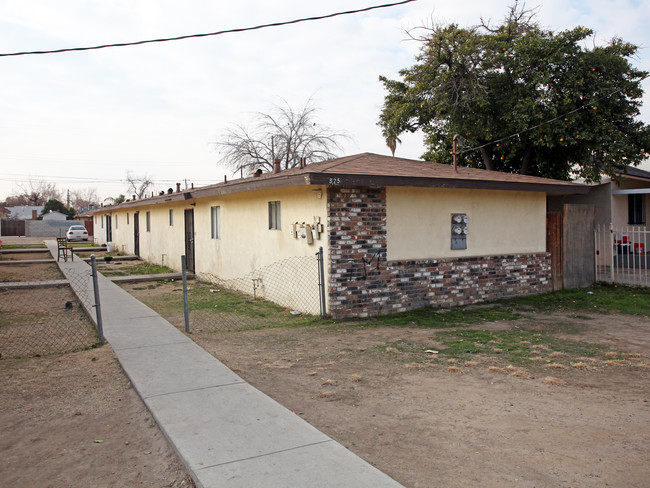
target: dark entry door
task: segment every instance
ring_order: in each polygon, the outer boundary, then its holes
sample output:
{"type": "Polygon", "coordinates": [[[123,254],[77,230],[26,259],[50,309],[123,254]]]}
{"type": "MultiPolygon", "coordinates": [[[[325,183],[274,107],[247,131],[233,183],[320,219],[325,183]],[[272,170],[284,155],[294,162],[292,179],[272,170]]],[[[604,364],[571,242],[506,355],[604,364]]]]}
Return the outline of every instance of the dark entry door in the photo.
{"type": "Polygon", "coordinates": [[[112,219],[110,215],[106,215],[106,242],[112,242],[112,219]]]}
{"type": "Polygon", "coordinates": [[[184,217],[185,223],[185,245],[186,267],[187,271],[195,272],[195,260],[194,237],[194,214],[193,209],[185,209],[184,217]]]}
{"type": "Polygon", "coordinates": [[[139,243],[139,212],[135,212],[133,217],[134,231],[134,254],[137,256],[141,255],[140,254],[139,243]]]}

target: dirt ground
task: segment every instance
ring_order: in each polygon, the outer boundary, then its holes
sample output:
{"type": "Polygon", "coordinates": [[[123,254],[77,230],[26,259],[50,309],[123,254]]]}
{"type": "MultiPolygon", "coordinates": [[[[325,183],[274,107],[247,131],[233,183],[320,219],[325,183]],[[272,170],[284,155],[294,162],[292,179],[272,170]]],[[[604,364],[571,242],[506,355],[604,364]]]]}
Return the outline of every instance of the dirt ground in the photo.
{"type": "MultiPolygon", "coordinates": [[[[444,354],[399,352],[395,344],[424,344],[432,351],[444,349],[439,336],[449,330],[402,327],[379,327],[337,326],[269,329],[219,333],[193,333],[191,337],[247,381],[407,487],[636,487],[647,487],[650,474],[648,456],[650,413],[650,317],[610,314],[568,312],[549,314],[526,313],[522,320],[482,323],[472,329],[496,331],[524,329],[542,333],[552,330],[558,338],[604,346],[602,354],[597,358],[576,356],[568,361],[559,350],[539,349],[539,360],[524,367],[512,365],[497,355],[473,355],[469,361],[444,358],[444,354]]],[[[146,303],[169,291],[163,286],[125,286],[146,303]]]]}
{"type": "Polygon", "coordinates": [[[52,259],[52,254],[48,252],[44,252],[39,251],[39,252],[14,253],[6,252],[0,254],[0,260],[7,261],[14,261],[35,260],[52,259]]]}
{"type": "MultiPolygon", "coordinates": [[[[318,327],[273,329],[213,334],[191,334],[195,340],[246,380],[407,487],[647,487],[649,475],[650,415],[650,318],[610,314],[554,315],[528,315],[525,319],[481,324],[480,329],[500,330],[521,327],[543,330],[557,323],[567,324],[566,338],[602,344],[617,355],[556,368],[547,362],[525,368],[512,367],[497,356],[474,356],[471,361],[449,361],[439,354],[426,353],[426,357],[402,352],[391,346],[400,341],[427,344],[431,351],[443,349],[436,330],[405,327],[318,327]]],[[[0,480],[8,486],[189,486],[182,467],[119,368],[109,347],[61,356],[0,361],[0,480]]]]}
{"type": "Polygon", "coordinates": [[[6,282],[31,281],[43,281],[64,279],[63,275],[60,271],[56,263],[38,263],[34,264],[20,263],[20,259],[9,263],[3,263],[0,267],[0,281],[6,282]]]}
{"type": "Polygon", "coordinates": [[[0,486],[61,488],[76,486],[111,487],[193,487],[180,462],[121,369],[110,346],[60,356],[0,361],[0,486]]]}
{"type": "MultiPolygon", "coordinates": [[[[415,362],[387,346],[398,340],[426,342],[436,349],[435,331],[411,328],[324,329],[318,328],[263,330],[200,336],[197,341],[246,380],[407,487],[647,487],[650,474],[647,449],[650,444],[650,371],[645,360],[650,342],[650,322],[647,318],[593,315],[580,339],[604,344],[613,350],[631,351],[628,360],[599,365],[549,370],[542,367],[523,372],[489,358],[478,358],[468,363],[448,363],[443,358],[415,362]]],[[[541,316],[527,319],[529,325],[561,318],[541,316]]],[[[497,328],[517,327],[512,321],[487,325],[497,328]]]]}
{"type": "MultiPolygon", "coordinates": [[[[61,355],[0,360],[0,486],[64,488],[75,486],[113,487],[194,487],[182,465],[121,369],[110,347],[106,345],[100,348],[61,355]]],[[[4,291],[0,295],[0,351],[6,359],[14,351],[7,349],[14,343],[30,342],[25,334],[31,334],[37,348],[37,353],[32,346],[28,355],[43,354],[57,348],[51,337],[61,340],[63,333],[79,322],[87,326],[88,320],[75,306],[69,310],[64,306],[67,300],[75,301],[68,289],[49,288],[45,289],[4,291]],[[49,335],[34,332],[34,313],[38,316],[38,326],[47,326],[49,335]],[[30,321],[30,330],[25,330],[25,320],[30,321]],[[71,314],[80,320],[71,322],[71,314]],[[19,308],[30,313],[18,313],[19,308]]],[[[33,281],[63,278],[55,264],[11,264],[0,265],[0,281],[33,281]]],[[[90,345],[95,341],[92,333],[90,339],[78,336],[81,345],[90,345]]]]}

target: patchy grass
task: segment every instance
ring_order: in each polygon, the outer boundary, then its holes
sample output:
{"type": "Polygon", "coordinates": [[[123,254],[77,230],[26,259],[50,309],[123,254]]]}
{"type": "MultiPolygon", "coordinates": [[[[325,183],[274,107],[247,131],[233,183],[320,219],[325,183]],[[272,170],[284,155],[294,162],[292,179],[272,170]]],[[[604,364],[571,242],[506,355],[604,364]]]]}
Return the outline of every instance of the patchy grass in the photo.
{"type": "Polygon", "coordinates": [[[341,322],[347,324],[363,327],[386,326],[397,326],[431,328],[437,329],[473,325],[484,322],[493,322],[503,320],[516,320],[523,317],[509,308],[502,307],[498,305],[488,305],[484,306],[467,308],[443,309],[432,307],[426,307],[421,309],[365,319],[361,321],[357,319],[341,322]]]}
{"type": "Polygon", "coordinates": [[[189,308],[194,311],[202,311],[219,312],[254,318],[263,318],[270,319],[274,324],[279,317],[285,317],[276,324],[282,326],[288,325],[286,318],[290,318],[291,323],[298,322],[305,326],[304,316],[297,316],[289,315],[287,309],[270,301],[255,299],[251,296],[233,290],[221,289],[215,292],[209,291],[215,289],[213,284],[194,283],[190,285],[191,290],[188,294],[189,308]],[[293,320],[302,317],[304,320],[293,320]]]}
{"type": "Polygon", "coordinates": [[[84,241],[70,241],[69,240],[68,245],[76,249],[76,248],[95,247],[101,247],[105,248],[107,246],[103,245],[99,245],[92,242],[84,241]]]}
{"type": "MultiPolygon", "coordinates": [[[[225,326],[220,330],[238,330],[267,327],[313,326],[340,329],[386,326],[432,329],[429,340],[412,341],[404,339],[356,351],[403,363],[414,369],[423,364],[431,365],[437,357],[452,368],[475,368],[478,364],[506,368],[504,372],[523,378],[529,377],[525,370],[550,371],[566,369],[589,371],[594,368],[625,365],[634,367],[645,364],[643,358],[629,357],[623,352],[612,351],[601,345],[580,341],[580,335],[587,327],[579,323],[592,318],[594,312],[601,313],[614,312],[637,315],[647,310],[650,316],[650,291],[633,287],[599,285],[586,289],[504,300],[490,304],[452,309],[439,309],[432,307],[374,318],[337,321],[323,321],[313,316],[292,316],[287,309],[272,303],[230,290],[209,291],[216,285],[192,282],[188,298],[192,312],[216,320],[235,323],[243,318],[259,319],[259,325],[225,326]],[[576,323],[555,323],[542,330],[528,326],[525,316],[526,310],[538,313],[567,312],[569,317],[580,320],[576,323]],[[501,330],[482,329],[480,324],[497,321],[512,321],[496,328],[501,330]],[[436,350],[440,353],[433,357],[427,350],[436,350]],[[559,338],[570,333],[571,339],[559,338]]],[[[182,315],[183,305],[181,288],[177,284],[173,296],[167,294],[156,298],[156,303],[145,302],[163,314],[166,309],[182,315]]]]}
{"type": "MultiPolygon", "coordinates": [[[[365,319],[355,319],[340,321],[342,325],[360,327],[389,326],[399,326],[440,329],[476,325],[484,322],[513,321],[523,317],[522,312],[574,312],[569,317],[585,321],[593,319],[584,313],[619,313],[635,315],[650,315],[650,288],[603,284],[597,284],[589,288],[574,290],[565,290],[548,294],[525,296],[497,301],[493,303],[448,309],[443,309],[430,306],[415,310],[365,319]]],[[[563,328],[562,332],[578,334],[581,330],[576,325],[558,324],[557,328],[563,328]]]]}
{"type": "MultiPolygon", "coordinates": [[[[540,312],[564,311],[608,313],[613,312],[634,315],[650,315],[650,288],[604,284],[596,284],[588,288],[569,290],[564,290],[548,294],[519,297],[498,302],[499,306],[512,307],[540,312]]],[[[576,315],[580,318],[584,318],[584,315],[576,315]]]]}
{"type": "MultiPolygon", "coordinates": [[[[292,315],[289,310],[270,301],[255,299],[251,296],[231,290],[223,289],[213,292],[209,291],[216,289],[214,284],[191,281],[188,284],[188,303],[190,314],[191,330],[198,324],[202,324],[202,330],[209,332],[215,332],[219,330],[246,330],[261,328],[309,326],[319,323],[325,323],[319,317],[305,314],[299,315],[292,315]]],[[[159,282],[155,285],[141,286],[133,288],[142,290],[166,286],[170,287],[170,292],[150,297],[141,297],[142,301],[162,315],[167,317],[174,316],[182,316],[184,308],[182,288],[180,283],[159,282]]]]}
{"type": "MultiPolygon", "coordinates": [[[[438,329],[432,332],[431,342],[416,342],[401,340],[374,347],[372,353],[410,364],[429,362],[431,358],[424,351],[431,349],[439,350],[439,357],[458,367],[463,364],[473,365],[476,359],[482,357],[494,362],[530,369],[580,369],[585,371],[604,366],[623,365],[634,365],[641,361],[631,362],[624,352],[608,351],[604,346],[580,341],[579,336],[587,326],[579,323],[557,323],[543,331],[527,328],[519,322],[504,330],[476,330],[475,326],[484,322],[513,321],[524,317],[525,311],[538,313],[569,312],[569,317],[583,321],[593,319],[587,313],[619,313],[633,315],[650,315],[650,289],[624,286],[598,284],[586,289],[574,290],[565,290],[561,292],[503,300],[487,305],[444,310],[428,307],[416,311],[400,313],[358,321],[343,321],[344,326],[352,327],[393,326],[438,329]],[[559,333],[575,335],[575,340],[558,338],[559,333]]],[[[522,372],[521,377],[527,376],[522,372]]]]}
{"type": "Polygon", "coordinates": [[[98,263],[98,269],[104,276],[122,276],[141,275],[156,274],[173,273],[174,271],[166,266],[162,266],[146,262],[138,262],[134,264],[122,266],[118,268],[111,269],[111,265],[106,265],[98,263]]]}
{"type": "MultiPolygon", "coordinates": [[[[609,365],[617,364],[628,364],[626,353],[613,353],[601,345],[557,338],[553,333],[540,334],[539,331],[515,328],[508,330],[483,330],[461,329],[436,331],[430,342],[415,342],[402,339],[383,345],[378,345],[373,348],[373,352],[395,360],[410,363],[423,363],[430,362],[431,358],[425,351],[434,348],[438,350],[438,358],[445,359],[448,365],[470,367],[474,367],[486,358],[505,364],[512,368],[517,367],[529,369],[566,369],[570,367],[584,369],[583,364],[589,364],[590,369],[599,365],[608,365],[604,360],[609,358],[609,365]],[[441,345],[436,347],[432,346],[433,342],[441,345]]],[[[521,377],[527,376],[522,373],[521,377]]]]}
{"type": "Polygon", "coordinates": [[[43,244],[2,244],[2,246],[0,250],[19,249],[47,249],[47,247],[43,244]]]}
{"type": "Polygon", "coordinates": [[[125,256],[125,254],[121,252],[115,251],[108,252],[102,251],[77,251],[75,247],[75,256],[83,258],[89,258],[94,253],[98,262],[103,262],[103,257],[107,256],[118,257],[125,256]],[[97,255],[96,252],[101,252],[101,255],[97,255]]]}

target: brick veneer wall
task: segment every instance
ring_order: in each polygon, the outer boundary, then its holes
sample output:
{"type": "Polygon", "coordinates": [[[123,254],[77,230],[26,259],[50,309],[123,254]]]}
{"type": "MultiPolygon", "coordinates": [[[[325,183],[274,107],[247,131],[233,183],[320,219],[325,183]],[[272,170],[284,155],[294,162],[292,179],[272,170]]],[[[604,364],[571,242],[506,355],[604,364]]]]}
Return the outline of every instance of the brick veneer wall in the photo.
{"type": "Polygon", "coordinates": [[[523,294],[551,292],[551,270],[549,253],[544,253],[400,261],[387,261],[386,200],[386,188],[329,188],[328,193],[329,255],[329,313],[334,318],[371,316],[414,309],[429,305],[450,306],[463,305],[523,294]]]}

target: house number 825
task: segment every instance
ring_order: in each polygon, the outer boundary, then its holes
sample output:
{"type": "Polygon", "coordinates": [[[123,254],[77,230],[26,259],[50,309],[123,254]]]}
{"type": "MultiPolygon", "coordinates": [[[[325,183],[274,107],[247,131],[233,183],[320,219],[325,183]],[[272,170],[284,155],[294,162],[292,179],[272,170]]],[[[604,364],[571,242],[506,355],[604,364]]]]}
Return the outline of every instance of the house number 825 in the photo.
{"type": "Polygon", "coordinates": [[[339,177],[330,177],[329,180],[329,185],[340,185],[341,183],[341,178],[339,177]]]}

